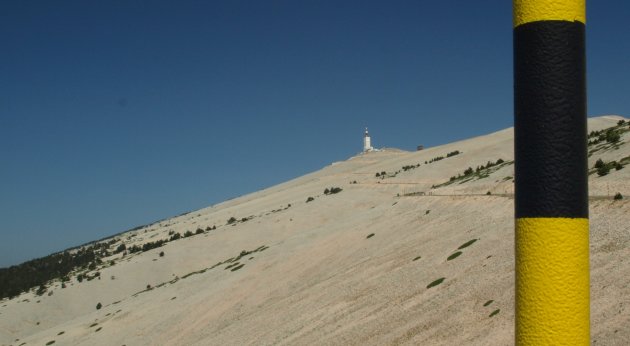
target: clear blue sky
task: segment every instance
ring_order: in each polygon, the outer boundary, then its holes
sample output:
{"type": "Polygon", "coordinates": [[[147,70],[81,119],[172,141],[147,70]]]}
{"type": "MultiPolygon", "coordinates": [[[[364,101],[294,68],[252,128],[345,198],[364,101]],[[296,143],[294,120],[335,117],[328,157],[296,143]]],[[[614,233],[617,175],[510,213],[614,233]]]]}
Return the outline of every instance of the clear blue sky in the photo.
{"type": "MultiPolygon", "coordinates": [[[[200,208],[282,182],[352,156],[361,150],[363,128],[369,125],[375,145],[413,150],[417,144],[433,146],[510,127],[513,122],[511,1],[473,2],[469,1],[126,1],[1,1],[0,8],[0,267],[34,258],[157,220],[200,208]]],[[[630,21],[630,4],[627,0],[589,1],[587,29],[589,100],[589,115],[612,114],[630,115],[630,21]]]]}

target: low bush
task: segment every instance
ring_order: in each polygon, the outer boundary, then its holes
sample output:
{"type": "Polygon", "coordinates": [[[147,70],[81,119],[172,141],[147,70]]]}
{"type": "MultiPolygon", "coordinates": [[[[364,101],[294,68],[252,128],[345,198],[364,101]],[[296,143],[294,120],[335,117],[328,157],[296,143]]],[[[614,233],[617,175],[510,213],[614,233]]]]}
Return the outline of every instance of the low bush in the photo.
{"type": "Polygon", "coordinates": [[[431,288],[438,285],[442,283],[445,279],[444,277],[435,280],[428,285],[427,284],[427,289],[431,288]]]}
{"type": "Polygon", "coordinates": [[[617,192],[614,197],[614,200],[622,200],[623,198],[622,194],[618,192],[617,192]]]}

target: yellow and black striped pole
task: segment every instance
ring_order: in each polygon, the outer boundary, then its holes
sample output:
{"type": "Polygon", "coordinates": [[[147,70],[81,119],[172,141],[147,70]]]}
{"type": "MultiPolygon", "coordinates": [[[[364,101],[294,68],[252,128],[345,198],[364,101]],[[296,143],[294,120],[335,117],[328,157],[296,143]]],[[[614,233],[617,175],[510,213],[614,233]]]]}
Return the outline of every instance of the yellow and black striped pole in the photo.
{"type": "Polygon", "coordinates": [[[515,339],[517,345],[590,345],[589,248],[587,158],[585,48],[585,0],[513,0],[515,138],[515,248],[516,256],[515,339]]]}

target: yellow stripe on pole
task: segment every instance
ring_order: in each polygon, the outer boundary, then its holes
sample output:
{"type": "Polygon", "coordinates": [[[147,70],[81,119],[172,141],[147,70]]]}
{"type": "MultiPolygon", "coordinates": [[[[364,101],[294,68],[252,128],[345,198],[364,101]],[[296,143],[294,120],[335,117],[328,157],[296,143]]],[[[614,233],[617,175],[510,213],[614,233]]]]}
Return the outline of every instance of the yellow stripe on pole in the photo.
{"type": "Polygon", "coordinates": [[[575,21],[586,23],[586,13],[585,6],[586,0],[513,0],[513,23],[514,27],[531,22],[551,20],[568,21],[572,22],[575,21]]]}
{"type": "Polygon", "coordinates": [[[516,260],[516,345],[590,345],[589,270],[589,220],[582,218],[521,218],[516,220],[516,236],[515,240],[516,260]]]}

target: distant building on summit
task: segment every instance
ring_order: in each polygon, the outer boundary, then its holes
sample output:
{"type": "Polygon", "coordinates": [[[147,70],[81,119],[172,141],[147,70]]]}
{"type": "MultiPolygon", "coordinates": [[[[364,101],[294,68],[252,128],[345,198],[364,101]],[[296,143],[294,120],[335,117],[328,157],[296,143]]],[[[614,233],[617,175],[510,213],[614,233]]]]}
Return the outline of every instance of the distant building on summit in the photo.
{"type": "Polygon", "coordinates": [[[363,147],[363,152],[369,152],[374,150],[374,149],[371,145],[371,139],[369,135],[367,127],[366,127],[364,136],[363,147]]]}

